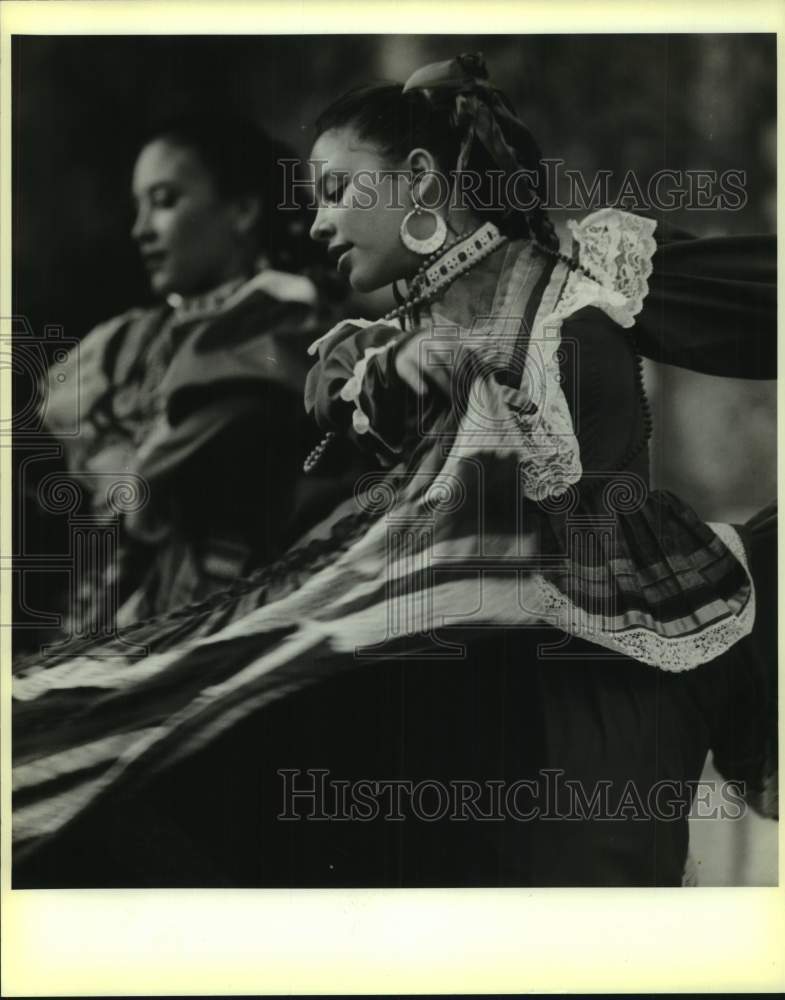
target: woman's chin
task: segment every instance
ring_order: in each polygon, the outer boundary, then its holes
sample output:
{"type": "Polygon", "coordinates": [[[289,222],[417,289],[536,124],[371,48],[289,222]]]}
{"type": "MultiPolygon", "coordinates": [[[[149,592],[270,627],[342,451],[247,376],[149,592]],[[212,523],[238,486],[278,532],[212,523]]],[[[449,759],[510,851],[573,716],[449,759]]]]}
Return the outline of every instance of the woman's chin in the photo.
{"type": "Polygon", "coordinates": [[[382,287],[383,284],[366,275],[352,271],[349,275],[349,283],[353,290],[362,293],[367,293],[375,291],[382,287]]]}
{"type": "Polygon", "coordinates": [[[162,297],[167,295],[175,291],[167,275],[155,273],[149,277],[150,290],[156,295],[162,297]]]}
{"type": "Polygon", "coordinates": [[[387,287],[397,280],[395,276],[388,274],[381,274],[365,271],[361,268],[353,268],[348,276],[349,283],[353,290],[362,293],[370,293],[375,292],[387,287]]]}

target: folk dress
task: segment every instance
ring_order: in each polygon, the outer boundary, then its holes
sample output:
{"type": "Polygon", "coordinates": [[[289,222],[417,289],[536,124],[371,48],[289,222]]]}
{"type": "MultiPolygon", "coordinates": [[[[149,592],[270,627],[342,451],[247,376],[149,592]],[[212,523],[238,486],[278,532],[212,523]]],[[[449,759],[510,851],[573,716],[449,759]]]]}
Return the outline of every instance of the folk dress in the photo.
{"type": "MultiPolygon", "coordinates": [[[[319,425],[348,439],[369,458],[353,494],[271,566],[202,603],[124,630],[112,644],[82,645],[16,679],[15,885],[641,885],[680,884],[687,854],[687,810],[709,748],[719,746],[733,778],[770,768],[771,661],[756,646],[751,535],[729,525],[706,525],[676,497],[649,489],[646,443],[649,426],[638,349],[678,365],[710,354],[712,312],[727,294],[727,278],[711,253],[703,296],[673,336],[661,328],[662,306],[677,297],[685,260],[701,258],[690,240],[658,275],[653,221],[608,210],[572,226],[579,270],[525,242],[510,242],[479,263],[421,311],[413,329],[389,322],[346,321],[317,342],[305,398],[319,425]],[[499,817],[440,815],[427,822],[412,806],[406,823],[379,810],[371,822],[281,822],[286,773],[309,783],[315,770],[349,781],[391,779],[479,789],[484,804],[493,787],[525,789],[524,800],[508,797],[499,817]],[[394,354],[413,335],[454,371],[450,396],[413,394],[395,373],[394,354]],[[97,858],[89,845],[111,828],[114,846],[97,858]],[[664,786],[678,789],[676,811],[656,805],[664,786]],[[657,313],[645,313],[650,281],[661,297],[657,313]],[[608,789],[607,808],[594,811],[596,788],[608,789]],[[729,706],[746,704],[743,722],[729,706]]],[[[745,375],[771,377],[772,271],[761,266],[729,294],[749,302],[747,333],[762,346],[745,375]]],[[[733,317],[715,327],[714,340],[733,358],[733,317]]]]}

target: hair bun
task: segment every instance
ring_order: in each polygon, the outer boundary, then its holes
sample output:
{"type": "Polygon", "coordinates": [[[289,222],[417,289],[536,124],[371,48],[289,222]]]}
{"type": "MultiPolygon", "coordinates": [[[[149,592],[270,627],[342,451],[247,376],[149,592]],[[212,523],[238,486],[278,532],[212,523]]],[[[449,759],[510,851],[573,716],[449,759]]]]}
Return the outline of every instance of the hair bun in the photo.
{"type": "Polygon", "coordinates": [[[489,75],[483,54],[482,52],[462,54],[456,57],[456,61],[467,76],[471,76],[473,79],[488,81],[489,75]]]}
{"type": "Polygon", "coordinates": [[[460,55],[451,60],[426,65],[415,71],[404,84],[403,93],[420,89],[427,90],[445,88],[461,89],[488,80],[488,72],[482,53],[469,53],[460,55]]]}

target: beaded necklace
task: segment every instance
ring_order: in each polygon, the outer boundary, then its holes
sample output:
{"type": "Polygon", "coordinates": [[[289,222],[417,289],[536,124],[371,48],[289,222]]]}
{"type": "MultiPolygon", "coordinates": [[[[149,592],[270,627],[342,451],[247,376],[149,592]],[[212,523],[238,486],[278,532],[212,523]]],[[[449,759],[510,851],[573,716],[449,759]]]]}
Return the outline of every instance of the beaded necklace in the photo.
{"type": "MultiPolygon", "coordinates": [[[[408,297],[383,317],[382,321],[387,322],[398,319],[403,323],[418,307],[431,301],[458,278],[492,253],[508,239],[489,221],[465,237],[459,237],[426,258],[411,281],[408,297]]],[[[642,408],[644,427],[643,438],[628,449],[621,461],[623,468],[637,457],[646,445],[652,434],[653,422],[650,407],[645,389],[642,358],[636,349],[636,384],[642,408]]],[[[567,265],[570,270],[579,272],[601,285],[599,279],[588,269],[566,254],[546,246],[533,238],[534,246],[543,253],[567,265]]],[[[303,466],[304,473],[309,474],[316,468],[331,445],[337,438],[336,432],[328,431],[307,457],[303,466]]]]}

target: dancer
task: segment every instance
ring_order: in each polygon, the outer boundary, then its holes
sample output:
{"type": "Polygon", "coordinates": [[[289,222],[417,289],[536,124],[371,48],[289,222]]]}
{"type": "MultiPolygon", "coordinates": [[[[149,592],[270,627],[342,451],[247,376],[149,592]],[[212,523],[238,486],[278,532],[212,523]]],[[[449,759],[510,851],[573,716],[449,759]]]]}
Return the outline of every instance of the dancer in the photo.
{"type": "Polygon", "coordinates": [[[303,526],[294,515],[302,485],[300,452],[309,450],[300,401],[306,372],[305,349],[319,329],[316,288],[308,278],[279,269],[298,266],[294,228],[303,226],[303,214],[277,210],[283,191],[282,148],[250,121],[193,116],[177,118],[155,129],[142,145],[132,174],[136,216],[132,231],[157,304],[127,311],[92,330],[66,362],[53,367],[45,394],[45,426],[62,438],[70,476],[85,488],[87,513],[113,513],[119,496],[122,516],[120,552],[84,571],[68,622],[71,634],[94,634],[127,623],[200,599],[280,554],[303,526]],[[81,409],[79,434],[68,433],[76,395],[81,409]]]}

